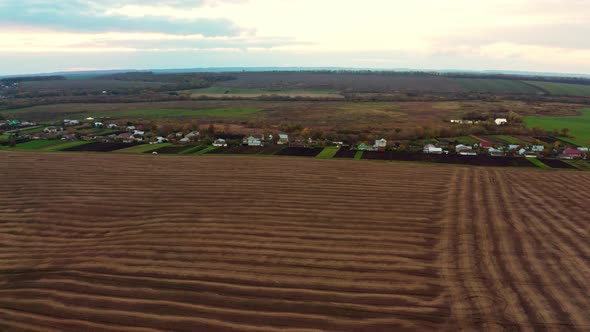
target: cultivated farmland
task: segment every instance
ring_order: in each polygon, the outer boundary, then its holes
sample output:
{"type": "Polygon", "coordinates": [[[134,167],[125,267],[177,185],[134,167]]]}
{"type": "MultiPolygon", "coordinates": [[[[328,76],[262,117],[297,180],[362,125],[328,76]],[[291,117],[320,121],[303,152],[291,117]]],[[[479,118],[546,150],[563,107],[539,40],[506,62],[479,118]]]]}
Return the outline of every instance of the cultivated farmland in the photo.
{"type": "Polygon", "coordinates": [[[590,85],[570,84],[565,83],[545,82],[537,82],[529,81],[528,84],[538,87],[553,95],[578,96],[586,97],[590,97],[590,85]]]}
{"type": "Polygon", "coordinates": [[[584,331],[590,329],[590,249],[587,245],[590,228],[583,213],[589,198],[590,173],[550,172],[508,169],[454,167],[391,163],[357,163],[344,161],[212,156],[196,158],[103,154],[48,154],[0,152],[0,225],[0,331],[157,331],[448,331],[547,330],[584,331]]]}
{"type": "Polygon", "coordinates": [[[582,114],[578,116],[545,117],[532,116],[530,117],[525,117],[525,122],[527,126],[532,127],[538,126],[548,130],[555,130],[559,131],[565,128],[569,129],[570,135],[574,136],[574,140],[581,145],[586,145],[590,144],[590,109],[584,109],[580,111],[582,114]]]}

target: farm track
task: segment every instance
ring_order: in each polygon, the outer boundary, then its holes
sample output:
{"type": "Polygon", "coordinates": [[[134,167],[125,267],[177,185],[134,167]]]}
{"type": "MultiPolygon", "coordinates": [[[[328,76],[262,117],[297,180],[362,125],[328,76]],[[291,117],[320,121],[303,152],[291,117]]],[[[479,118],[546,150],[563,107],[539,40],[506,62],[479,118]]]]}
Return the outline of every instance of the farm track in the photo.
{"type": "Polygon", "coordinates": [[[579,215],[590,198],[584,190],[590,183],[590,176],[583,173],[524,171],[418,165],[237,157],[166,158],[124,155],[0,153],[0,331],[291,331],[556,330],[590,330],[590,249],[587,245],[590,228],[579,215]]]}

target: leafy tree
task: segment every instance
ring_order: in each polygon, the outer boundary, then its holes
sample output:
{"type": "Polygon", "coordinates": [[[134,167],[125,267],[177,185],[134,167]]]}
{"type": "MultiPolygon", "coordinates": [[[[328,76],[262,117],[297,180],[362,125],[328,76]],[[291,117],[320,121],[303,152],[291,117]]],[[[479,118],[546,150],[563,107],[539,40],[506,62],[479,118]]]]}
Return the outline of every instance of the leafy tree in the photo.
{"type": "Polygon", "coordinates": [[[568,128],[563,128],[561,131],[561,135],[565,137],[569,137],[569,135],[570,129],[568,128]]]}
{"type": "Polygon", "coordinates": [[[215,134],[215,126],[213,124],[209,124],[207,131],[210,134],[215,134]]]}

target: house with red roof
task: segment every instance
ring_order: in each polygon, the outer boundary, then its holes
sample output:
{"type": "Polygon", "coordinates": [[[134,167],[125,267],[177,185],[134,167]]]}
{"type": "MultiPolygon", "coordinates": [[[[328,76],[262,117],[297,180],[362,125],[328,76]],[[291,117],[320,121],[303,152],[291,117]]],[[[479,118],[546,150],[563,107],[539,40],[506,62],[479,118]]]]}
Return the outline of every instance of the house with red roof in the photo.
{"type": "Polygon", "coordinates": [[[480,147],[486,149],[493,148],[493,144],[490,142],[481,142],[480,145],[480,147]]]}
{"type": "Polygon", "coordinates": [[[583,151],[576,149],[568,148],[567,147],[559,157],[561,159],[581,159],[583,154],[583,151]]]}

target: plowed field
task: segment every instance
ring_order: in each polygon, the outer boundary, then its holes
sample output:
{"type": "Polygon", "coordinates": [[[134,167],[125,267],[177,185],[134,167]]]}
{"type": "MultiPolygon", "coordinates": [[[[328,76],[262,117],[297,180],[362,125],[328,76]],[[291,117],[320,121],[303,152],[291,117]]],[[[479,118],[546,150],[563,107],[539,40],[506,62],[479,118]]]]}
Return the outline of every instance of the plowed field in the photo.
{"type": "Polygon", "coordinates": [[[0,331],[376,331],[537,330],[584,331],[590,329],[590,223],[586,222],[590,177],[588,173],[340,161],[217,156],[175,157],[122,155],[9,153],[0,153],[0,331]]]}

